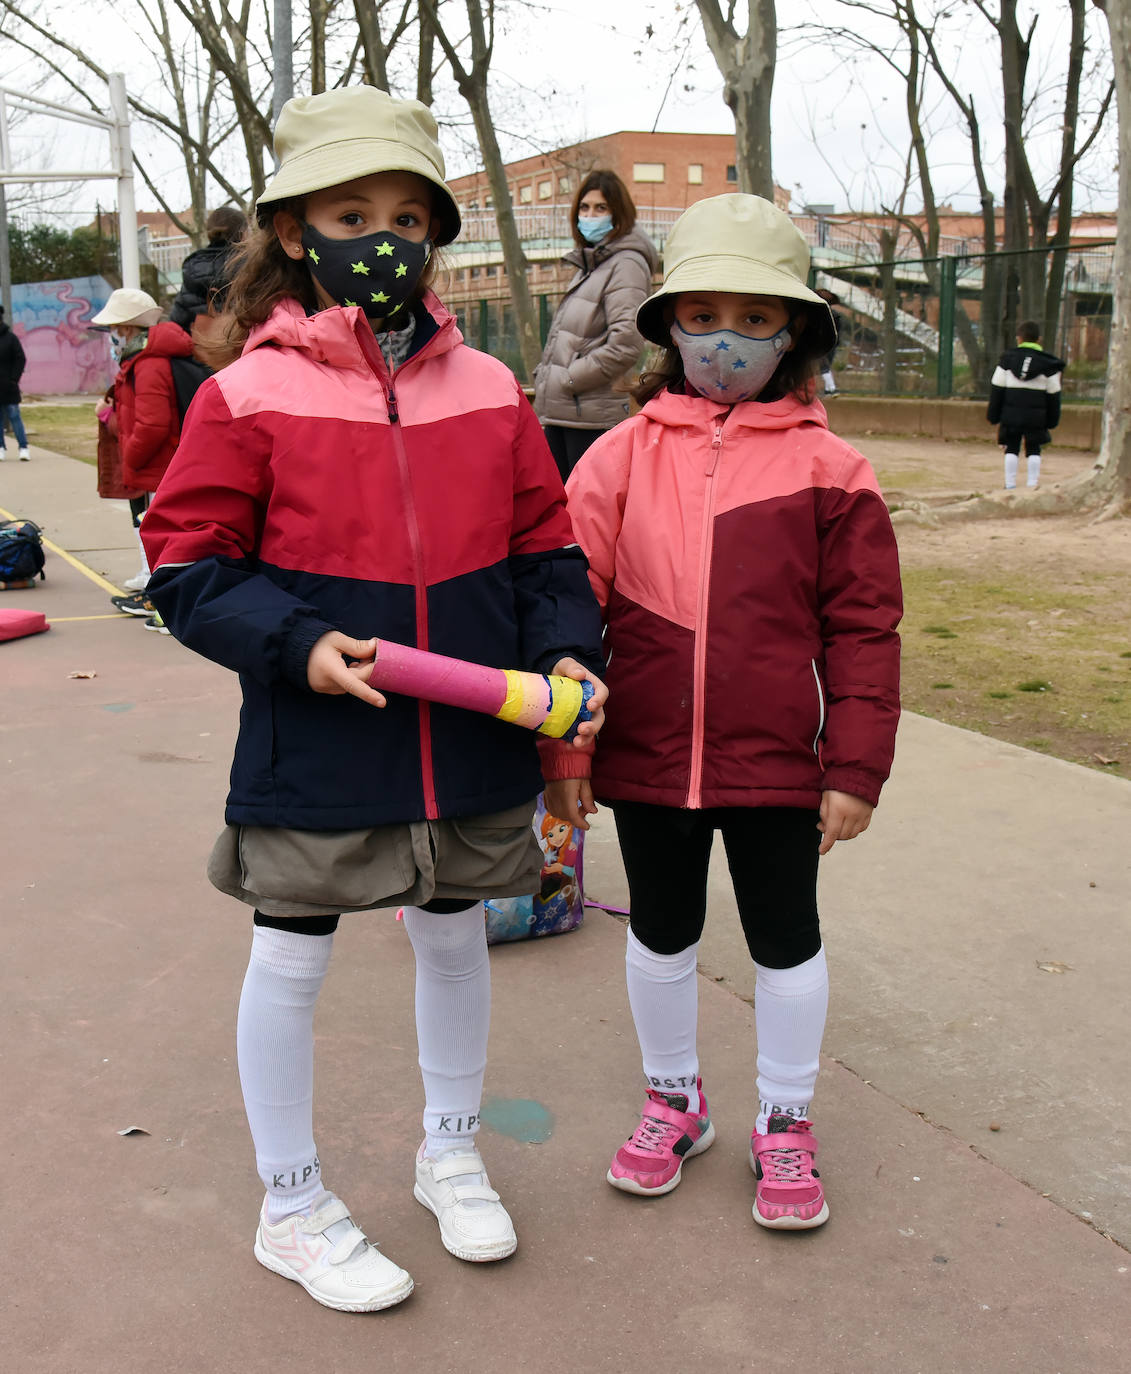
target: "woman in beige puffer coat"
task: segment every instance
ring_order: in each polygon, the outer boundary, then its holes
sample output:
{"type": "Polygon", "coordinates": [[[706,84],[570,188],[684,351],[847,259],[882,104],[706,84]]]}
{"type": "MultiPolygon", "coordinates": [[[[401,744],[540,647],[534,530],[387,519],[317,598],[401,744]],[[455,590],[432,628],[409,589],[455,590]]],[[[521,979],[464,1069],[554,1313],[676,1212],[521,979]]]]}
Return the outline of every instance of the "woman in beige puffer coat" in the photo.
{"type": "Polygon", "coordinates": [[[612,171],[596,170],[580,183],[571,211],[572,232],[577,245],[563,260],[577,270],[552,321],[541,362],[535,372],[535,409],[564,482],[590,443],[629,414],[629,396],[618,383],[637,362],[646,344],[635,327],[636,310],[650,292],[659,257],[648,236],[635,227],[635,208],[625,184],[612,171]]]}

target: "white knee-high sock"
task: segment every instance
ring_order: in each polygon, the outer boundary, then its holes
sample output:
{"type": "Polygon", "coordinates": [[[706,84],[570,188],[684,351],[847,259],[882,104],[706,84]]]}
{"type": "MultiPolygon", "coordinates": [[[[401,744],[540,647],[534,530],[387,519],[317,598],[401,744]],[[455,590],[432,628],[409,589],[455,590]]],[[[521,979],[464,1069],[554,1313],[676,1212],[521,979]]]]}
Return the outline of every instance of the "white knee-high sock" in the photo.
{"type": "Polygon", "coordinates": [[[1032,487],[1037,486],[1039,481],[1041,462],[1041,455],[1027,455],[1027,486],[1032,487]]]}
{"type": "Polygon", "coordinates": [[[415,1008],[420,1067],[425,1091],[424,1125],[427,1155],[433,1157],[457,1147],[472,1148],[478,1127],[490,1021],[491,987],[483,902],[447,915],[405,906],[402,919],[416,958],[415,1008]]]}
{"type": "Polygon", "coordinates": [[[628,929],[626,953],[626,980],[630,1005],[642,1053],[643,1069],[648,1087],[658,1092],[686,1094],[690,1113],[700,1110],[697,1082],[699,1071],[696,1043],[698,994],[697,971],[698,942],[673,955],[658,954],[649,949],[628,929]]]}
{"type": "Polygon", "coordinates": [[[1019,464],[1019,454],[1006,453],[1004,457],[1004,485],[1006,489],[1015,489],[1019,464]]]}
{"type": "Polygon", "coordinates": [[[305,1212],[323,1189],[312,1126],[314,1039],[313,1011],[330,960],[333,936],[312,936],[258,925],[254,930],[251,957],[243,985],[237,1025],[238,1064],[247,1115],[255,1147],[257,1168],[268,1192],[268,1221],[274,1223],[293,1213],[305,1212]]]}
{"type": "Polygon", "coordinates": [[[807,1116],[819,1068],[819,1055],[828,1006],[828,974],[823,946],[814,957],[790,969],[773,969],[756,964],[755,1017],[758,1047],[757,1066],[759,1109],[755,1130],[765,1134],[769,1114],[777,1112],[800,1118],[807,1116]]]}

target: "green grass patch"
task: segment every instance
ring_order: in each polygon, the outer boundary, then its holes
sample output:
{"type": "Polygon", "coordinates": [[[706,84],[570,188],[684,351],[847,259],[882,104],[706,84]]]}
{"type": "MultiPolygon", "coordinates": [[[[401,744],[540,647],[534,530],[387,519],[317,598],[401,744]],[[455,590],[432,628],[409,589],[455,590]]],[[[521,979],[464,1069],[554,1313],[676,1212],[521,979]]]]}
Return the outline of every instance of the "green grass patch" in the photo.
{"type": "Polygon", "coordinates": [[[20,410],[31,443],[93,465],[97,462],[97,436],[98,428],[94,406],[100,402],[100,398],[91,397],[88,402],[70,405],[26,404],[20,410]]]}
{"type": "MultiPolygon", "coordinates": [[[[1131,693],[1110,680],[1110,672],[1126,673],[1131,622],[1125,566],[1105,560],[1100,549],[1088,567],[1076,561],[1035,560],[1032,546],[986,534],[983,549],[947,555],[935,542],[937,535],[901,531],[904,595],[902,696],[909,710],[1097,768],[1097,755],[1122,761],[1103,770],[1131,776],[1131,693]],[[961,623],[961,635],[950,627],[961,623]]],[[[1056,520],[1032,522],[1041,542],[1055,548],[1056,520]]]]}

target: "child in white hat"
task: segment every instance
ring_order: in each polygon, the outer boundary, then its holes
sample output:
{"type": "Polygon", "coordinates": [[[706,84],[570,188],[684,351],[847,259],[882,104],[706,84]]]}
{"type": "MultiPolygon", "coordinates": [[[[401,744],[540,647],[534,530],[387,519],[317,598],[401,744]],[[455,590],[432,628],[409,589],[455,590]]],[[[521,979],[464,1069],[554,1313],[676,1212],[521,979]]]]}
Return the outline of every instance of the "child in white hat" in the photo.
{"type": "Polygon", "coordinates": [[[611,803],[631,893],[626,963],[629,998],[643,1057],[647,1093],[639,1126],[612,1158],[607,1181],[622,1191],[650,1197],[678,1186],[683,1161],[715,1141],[696,1046],[696,957],[705,914],[708,861],[715,830],[722,831],[743,929],[756,969],[757,1091],[750,1159],[756,1178],[753,1220],[769,1228],[819,1227],[828,1217],[809,1118],[825,1018],[828,983],[816,903],[817,856],[866,829],[891,764],[898,714],[900,588],[896,546],[887,511],[868,461],[830,432],[811,378],[836,337],[828,306],[806,285],[810,254],[788,217],[759,197],[734,194],[699,201],[685,212],[668,236],[664,285],[638,310],[638,329],[663,352],[636,392],[643,409],[593,444],[568,482],[569,510],[605,619],[611,705],[589,772],[585,757],[543,745],[548,809],[585,827],[596,796],[611,803]]]}
{"type": "MultiPolygon", "coordinates": [[[[255,1243],[256,1258],[333,1309],[370,1312],[402,1301],[413,1289],[410,1276],[369,1242],[325,1183],[312,1129],[313,1015],[341,912],[401,908],[417,961],[416,1014],[425,1107],[414,1194],[437,1218],[444,1247],[466,1261],[500,1260],[516,1249],[515,1231],[476,1146],[491,1000],[483,899],[538,890],[542,857],[530,825],[541,779],[533,735],[485,716],[378,692],[368,685],[377,636],[495,666],[559,672],[595,683],[597,711],[583,738],[601,725],[600,619],[566,515],[564,491],[537,421],[515,378],[502,364],[465,346],[455,321],[431,290],[435,248],[454,239],[460,226],[428,108],[364,86],[288,101],[275,130],[279,170],[260,198],[226,302],[243,353],[199,390],[176,457],[143,526],[154,574],[148,590],[176,637],[240,675],[244,701],[223,831],[208,867],[212,883],[255,909],[253,944],[237,1020],[240,1079],[265,1195],[255,1243]]],[[[405,1091],[380,1043],[359,1064],[374,1135],[382,1142],[381,1105],[398,1114],[405,1091]]]]}

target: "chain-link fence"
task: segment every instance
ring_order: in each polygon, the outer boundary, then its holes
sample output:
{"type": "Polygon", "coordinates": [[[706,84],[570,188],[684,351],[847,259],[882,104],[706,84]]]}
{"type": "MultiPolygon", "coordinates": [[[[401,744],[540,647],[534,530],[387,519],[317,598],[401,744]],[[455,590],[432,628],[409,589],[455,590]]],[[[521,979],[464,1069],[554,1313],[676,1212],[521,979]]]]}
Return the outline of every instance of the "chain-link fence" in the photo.
{"type": "MultiPolygon", "coordinates": [[[[958,253],[929,260],[902,258],[887,262],[853,261],[819,266],[811,275],[812,283],[836,293],[841,339],[833,367],[839,388],[848,393],[917,397],[934,396],[985,397],[999,353],[1014,343],[1016,328],[1023,319],[1034,318],[1042,325],[1044,347],[1067,361],[1063,396],[1073,402],[1102,402],[1111,326],[1113,241],[1055,251],[1037,250],[983,254],[958,253]],[[1022,302],[1041,302],[1023,311],[1022,302]]],[[[480,299],[456,307],[461,329],[470,344],[501,359],[521,376],[522,366],[513,311],[508,300],[480,299]]],[[[543,343],[561,296],[542,293],[535,297],[543,343]]]]}
{"type": "Polygon", "coordinates": [[[837,294],[841,339],[834,367],[838,385],[846,391],[880,395],[985,397],[1000,352],[1014,345],[1017,325],[1030,318],[1041,324],[1043,347],[1067,361],[1063,384],[1066,401],[1102,401],[1111,328],[1113,243],[1105,241],[1053,251],[1042,249],[875,262],[856,262],[821,268],[813,274],[814,283],[837,294]]]}

